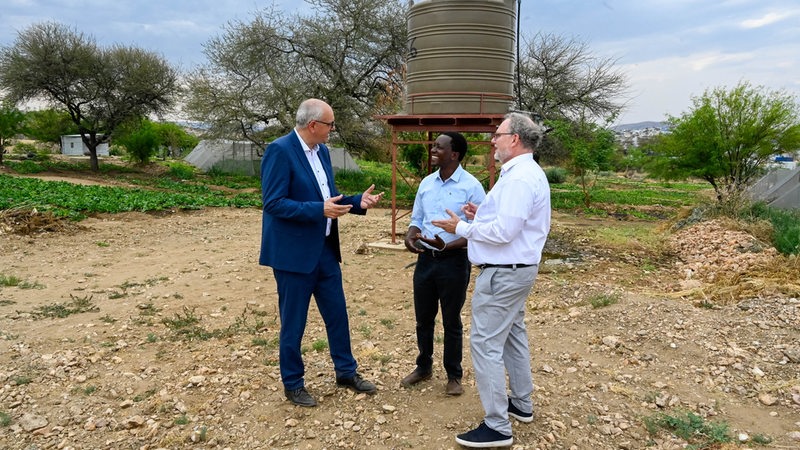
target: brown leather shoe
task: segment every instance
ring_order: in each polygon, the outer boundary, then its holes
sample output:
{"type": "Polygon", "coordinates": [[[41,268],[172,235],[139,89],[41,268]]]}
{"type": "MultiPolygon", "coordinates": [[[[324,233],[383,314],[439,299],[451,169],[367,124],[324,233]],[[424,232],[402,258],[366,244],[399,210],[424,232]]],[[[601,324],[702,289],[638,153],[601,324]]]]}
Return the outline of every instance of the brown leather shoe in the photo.
{"type": "Polygon", "coordinates": [[[409,374],[409,375],[402,379],[400,383],[402,387],[408,388],[421,382],[430,379],[433,373],[429,372],[425,373],[416,369],[409,374]]]}
{"type": "Polygon", "coordinates": [[[446,386],[445,391],[447,395],[457,396],[463,394],[464,390],[461,384],[461,380],[457,378],[450,378],[446,386]]]}

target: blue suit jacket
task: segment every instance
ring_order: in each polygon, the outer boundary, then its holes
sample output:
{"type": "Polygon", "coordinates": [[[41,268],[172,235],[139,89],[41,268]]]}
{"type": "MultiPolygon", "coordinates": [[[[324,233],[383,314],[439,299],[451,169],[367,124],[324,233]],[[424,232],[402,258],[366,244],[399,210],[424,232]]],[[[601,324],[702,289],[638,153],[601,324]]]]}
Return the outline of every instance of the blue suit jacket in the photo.
{"type": "MultiPolygon", "coordinates": [[[[309,274],[319,262],[325,241],[325,231],[327,219],[323,214],[324,202],[318,183],[302,147],[298,135],[294,131],[270,143],[263,154],[261,165],[262,203],[262,239],[259,263],[279,270],[309,274]]],[[[326,174],[332,197],[340,195],[335,186],[329,150],[324,144],[320,144],[318,155],[326,174]]],[[[345,196],[337,203],[352,205],[351,213],[364,215],[367,211],[360,207],[361,198],[360,194],[355,196],[345,196]]],[[[338,221],[333,219],[329,238],[334,240],[337,259],[341,262],[338,231],[338,221]]]]}

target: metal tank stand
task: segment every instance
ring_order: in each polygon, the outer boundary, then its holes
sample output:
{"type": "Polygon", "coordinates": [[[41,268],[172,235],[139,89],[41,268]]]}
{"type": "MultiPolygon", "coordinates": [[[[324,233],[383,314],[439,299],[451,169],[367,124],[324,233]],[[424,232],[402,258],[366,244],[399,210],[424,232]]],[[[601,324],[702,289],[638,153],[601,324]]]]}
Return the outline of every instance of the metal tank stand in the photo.
{"type": "MultiPolygon", "coordinates": [[[[392,181],[391,200],[392,217],[391,230],[391,245],[397,245],[397,221],[410,214],[411,210],[400,211],[397,206],[397,188],[398,176],[409,186],[414,186],[413,178],[409,172],[398,163],[397,150],[399,144],[425,144],[429,150],[438,133],[450,131],[465,133],[494,133],[503,120],[505,114],[438,114],[434,115],[393,115],[377,116],[377,118],[386,122],[391,128],[392,181]],[[398,134],[402,132],[426,132],[426,138],[422,140],[400,140],[398,134]]],[[[484,141],[469,141],[470,144],[486,144],[491,146],[486,168],[489,187],[493,186],[496,178],[496,170],[494,158],[494,149],[491,145],[489,139],[484,141]]],[[[428,166],[430,171],[430,160],[428,166]]]]}

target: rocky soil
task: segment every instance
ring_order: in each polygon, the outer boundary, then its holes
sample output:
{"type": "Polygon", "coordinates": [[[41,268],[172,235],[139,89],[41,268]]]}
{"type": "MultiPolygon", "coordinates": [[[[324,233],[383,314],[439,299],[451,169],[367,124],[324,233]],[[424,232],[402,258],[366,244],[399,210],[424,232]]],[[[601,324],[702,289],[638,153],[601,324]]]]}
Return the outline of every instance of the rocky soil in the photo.
{"type": "MultiPolygon", "coordinates": [[[[125,214],[87,219],[80,226],[20,235],[8,224],[0,228],[0,275],[19,278],[16,286],[0,287],[0,449],[349,449],[455,449],[454,435],[474,427],[483,418],[466,346],[464,396],[446,397],[444,371],[436,365],[433,380],[412,389],[401,389],[398,381],[414,367],[415,347],[411,283],[413,256],[396,245],[369,246],[390,240],[391,212],[374,210],[365,217],[347,216],[342,221],[344,287],[348,296],[354,350],[363,376],[379,384],[379,392],[371,397],[336,388],[319,313],[313,308],[306,333],[307,386],[320,403],[319,408],[295,408],[284,399],[276,363],[278,322],[275,286],[270,270],[256,265],[260,234],[259,210],[210,209],[160,214],[125,214]]],[[[800,448],[800,301],[793,290],[752,290],[753,294],[720,302],[702,297],[718,280],[744,279],[777,256],[748,234],[726,230],[715,222],[668,233],[653,225],[555,215],[547,259],[529,301],[528,326],[534,368],[536,420],[530,424],[514,423],[515,449],[680,449],[688,442],[663,430],[652,435],[645,425],[651,419],[690,411],[711,423],[726,423],[739,443],[730,448],[800,448]],[[621,227],[648,227],[664,244],[665,252],[654,252],[634,237],[618,246],[601,245],[600,232],[621,227]]],[[[463,316],[469,330],[469,301],[463,316]]]]}

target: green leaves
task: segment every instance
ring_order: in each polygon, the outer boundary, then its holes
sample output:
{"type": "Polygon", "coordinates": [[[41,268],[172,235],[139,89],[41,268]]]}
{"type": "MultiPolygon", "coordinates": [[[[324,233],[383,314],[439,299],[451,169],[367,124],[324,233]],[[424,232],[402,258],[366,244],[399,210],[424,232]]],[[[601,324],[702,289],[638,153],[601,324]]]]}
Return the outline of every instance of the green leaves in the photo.
{"type": "Polygon", "coordinates": [[[136,188],[132,189],[119,187],[78,185],[61,181],[44,181],[32,178],[23,178],[0,175],[0,210],[24,204],[42,211],[51,211],[55,214],[79,219],[88,214],[101,213],[116,213],[130,211],[153,211],[177,208],[182,209],[198,209],[205,206],[224,207],[260,207],[261,199],[258,193],[230,195],[221,191],[213,190],[206,186],[187,184],[165,180],[159,180],[159,190],[136,188]]]}

